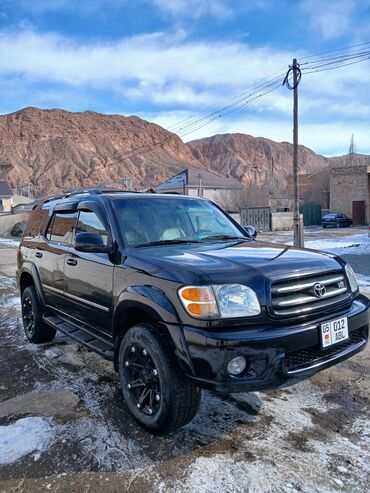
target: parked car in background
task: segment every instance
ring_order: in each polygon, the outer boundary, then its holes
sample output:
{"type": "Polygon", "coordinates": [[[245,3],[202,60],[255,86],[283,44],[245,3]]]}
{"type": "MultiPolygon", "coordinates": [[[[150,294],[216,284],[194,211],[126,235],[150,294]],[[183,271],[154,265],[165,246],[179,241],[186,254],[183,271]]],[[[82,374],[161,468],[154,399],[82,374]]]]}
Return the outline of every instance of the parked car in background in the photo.
{"type": "Polygon", "coordinates": [[[324,215],[322,218],[321,224],[323,228],[330,227],[337,227],[335,228],[344,227],[350,227],[352,224],[352,220],[345,215],[341,213],[331,213],[324,215]]]}

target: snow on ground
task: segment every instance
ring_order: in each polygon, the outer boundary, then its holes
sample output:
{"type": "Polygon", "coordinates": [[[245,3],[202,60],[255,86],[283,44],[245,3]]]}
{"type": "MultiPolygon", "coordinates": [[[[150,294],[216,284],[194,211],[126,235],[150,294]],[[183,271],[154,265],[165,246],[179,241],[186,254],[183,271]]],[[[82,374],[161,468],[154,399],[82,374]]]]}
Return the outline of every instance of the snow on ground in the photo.
{"type": "Polygon", "coordinates": [[[47,450],[56,439],[57,429],[50,419],[41,417],[27,417],[5,426],[0,426],[0,465],[5,465],[10,464],[31,453],[36,451],[35,460],[39,457],[41,452],[47,450]]]}
{"type": "Polygon", "coordinates": [[[8,238],[0,238],[0,245],[15,247],[18,247],[20,244],[20,240],[16,240],[8,238]]]}
{"type": "Polygon", "coordinates": [[[361,292],[370,296],[370,276],[367,276],[359,274],[356,273],[356,277],[359,285],[360,286],[360,290],[361,292]]]}
{"type": "Polygon", "coordinates": [[[360,275],[362,274],[356,274],[356,277],[358,282],[360,286],[367,288],[370,290],[370,276],[360,275]]]}
{"type": "MultiPolygon", "coordinates": [[[[370,255],[370,238],[367,233],[364,234],[326,239],[322,239],[309,241],[305,241],[305,248],[307,248],[324,251],[340,255],[343,254],[370,255]]],[[[293,244],[291,241],[289,244],[293,244]]]]}
{"type": "MultiPolygon", "coordinates": [[[[322,492],[339,492],[338,486],[347,487],[347,491],[361,491],[361,486],[356,483],[356,478],[349,478],[349,471],[345,461],[349,457],[357,457],[359,470],[367,471],[368,440],[364,436],[363,427],[368,425],[368,421],[360,419],[356,423],[361,439],[352,440],[340,435],[328,439],[312,418],[319,416],[330,416],[342,409],[337,403],[328,401],[325,397],[325,393],[307,381],[292,388],[281,391],[269,397],[262,393],[256,393],[263,401],[263,408],[255,419],[255,433],[242,426],[235,435],[231,435],[235,446],[233,452],[228,451],[198,457],[191,461],[175,483],[170,489],[171,493],[181,492],[186,493],[222,493],[226,491],[241,493],[247,491],[251,493],[269,493],[273,491],[295,493],[302,491],[317,493],[322,492]],[[262,423],[267,416],[269,420],[268,426],[264,431],[262,423]]],[[[248,394],[240,394],[236,397],[241,401],[248,398],[248,394]]],[[[169,489],[157,488],[163,493],[169,489]]]]}

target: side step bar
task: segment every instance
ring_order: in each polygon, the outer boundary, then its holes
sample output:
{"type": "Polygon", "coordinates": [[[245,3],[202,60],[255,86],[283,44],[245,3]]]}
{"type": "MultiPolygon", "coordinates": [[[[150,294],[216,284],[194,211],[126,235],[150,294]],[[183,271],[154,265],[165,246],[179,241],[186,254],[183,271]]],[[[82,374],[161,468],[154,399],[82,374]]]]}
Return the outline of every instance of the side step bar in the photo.
{"type": "Polygon", "coordinates": [[[114,351],[113,344],[101,340],[84,329],[79,328],[72,324],[63,320],[56,315],[43,315],[43,320],[48,324],[86,347],[91,350],[97,353],[107,360],[114,361],[114,351]]]}

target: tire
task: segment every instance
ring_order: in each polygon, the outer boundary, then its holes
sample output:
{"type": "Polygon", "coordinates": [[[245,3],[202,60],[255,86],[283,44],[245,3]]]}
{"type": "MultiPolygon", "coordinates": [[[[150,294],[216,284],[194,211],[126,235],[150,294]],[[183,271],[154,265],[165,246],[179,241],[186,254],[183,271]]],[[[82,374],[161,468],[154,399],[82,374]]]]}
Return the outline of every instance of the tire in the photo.
{"type": "Polygon", "coordinates": [[[180,369],[169,344],[159,325],[146,323],[131,327],[121,342],[118,359],[120,380],[124,399],[132,415],[145,428],[155,433],[164,433],[172,431],[185,425],[193,419],[199,408],[201,397],[201,390],[189,381],[180,369]]]}
{"type": "Polygon", "coordinates": [[[42,318],[42,309],[34,286],[29,286],[23,290],[21,298],[22,320],[26,336],[30,342],[37,344],[51,341],[55,336],[56,330],[45,323],[42,318]]]}

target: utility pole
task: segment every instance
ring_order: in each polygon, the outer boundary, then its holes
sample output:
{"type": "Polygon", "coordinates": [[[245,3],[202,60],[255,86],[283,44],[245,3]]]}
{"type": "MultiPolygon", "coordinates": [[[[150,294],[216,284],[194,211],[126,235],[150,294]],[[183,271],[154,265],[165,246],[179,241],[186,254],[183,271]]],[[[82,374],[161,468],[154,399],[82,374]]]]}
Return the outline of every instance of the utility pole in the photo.
{"type": "Polygon", "coordinates": [[[298,162],[298,82],[298,68],[297,61],[294,57],[293,62],[293,222],[294,246],[304,247],[304,239],[302,233],[302,231],[299,208],[299,185],[298,162]]]}
{"type": "Polygon", "coordinates": [[[298,87],[301,77],[301,71],[295,57],[293,63],[290,67],[285,77],[283,84],[293,91],[293,224],[294,246],[303,247],[304,245],[303,222],[301,221],[299,209],[299,186],[298,163],[298,87]],[[289,81],[289,77],[292,72],[293,76],[293,84],[291,85],[289,81]]]}
{"type": "Polygon", "coordinates": [[[202,190],[202,175],[200,174],[198,174],[199,181],[198,190],[198,196],[201,197],[203,195],[202,190]]]}

